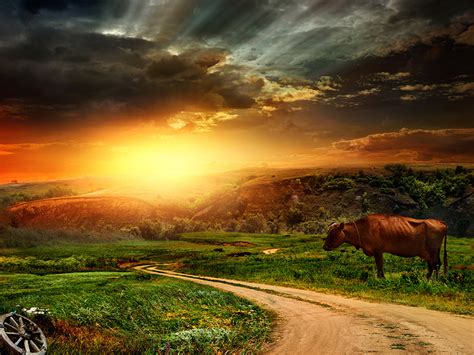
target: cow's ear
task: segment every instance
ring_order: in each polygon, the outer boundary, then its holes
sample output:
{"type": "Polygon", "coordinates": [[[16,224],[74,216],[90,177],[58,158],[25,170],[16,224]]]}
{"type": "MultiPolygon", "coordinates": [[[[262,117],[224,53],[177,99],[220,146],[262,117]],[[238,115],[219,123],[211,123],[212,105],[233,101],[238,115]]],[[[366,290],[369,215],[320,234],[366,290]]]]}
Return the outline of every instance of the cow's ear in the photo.
{"type": "Polygon", "coordinates": [[[343,229],[345,225],[343,221],[341,224],[340,222],[339,229],[342,230],[343,229]]]}

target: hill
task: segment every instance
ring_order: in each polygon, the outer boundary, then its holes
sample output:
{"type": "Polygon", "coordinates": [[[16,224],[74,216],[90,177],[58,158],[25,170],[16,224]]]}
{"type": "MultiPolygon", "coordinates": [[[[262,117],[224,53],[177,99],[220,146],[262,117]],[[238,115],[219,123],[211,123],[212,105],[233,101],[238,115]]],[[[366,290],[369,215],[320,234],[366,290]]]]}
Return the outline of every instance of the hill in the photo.
{"type": "Polygon", "coordinates": [[[474,176],[472,170],[461,167],[440,170],[414,169],[397,164],[377,169],[249,169],[210,176],[206,183],[202,177],[197,180],[195,187],[184,190],[179,198],[165,198],[157,193],[153,186],[128,188],[112,186],[81,195],[35,200],[12,205],[7,210],[9,217],[0,219],[16,226],[39,228],[74,228],[98,230],[137,227],[146,239],[154,239],[188,231],[217,230],[252,232],[263,232],[296,231],[313,234],[325,232],[329,223],[340,220],[352,220],[370,213],[400,214],[418,218],[439,218],[448,222],[450,235],[474,236],[474,176]],[[213,185],[209,190],[204,188],[205,184],[213,185]]]}
{"type": "Polygon", "coordinates": [[[109,228],[118,228],[132,224],[145,219],[154,219],[158,218],[156,207],[142,200],[126,197],[66,197],[62,198],[55,198],[26,202],[15,205],[8,209],[12,225],[16,226],[38,228],[58,228],[67,229],[82,228],[95,230],[99,230],[109,228]]]}
{"type": "Polygon", "coordinates": [[[256,229],[268,229],[288,229],[310,233],[320,233],[325,231],[328,223],[338,220],[354,219],[369,213],[377,213],[400,214],[418,218],[438,218],[446,220],[450,227],[450,233],[460,235],[474,235],[474,213],[473,176],[472,171],[464,168],[437,170],[414,170],[402,165],[393,165],[386,168],[354,171],[340,170],[332,174],[328,171],[298,175],[290,173],[255,176],[231,191],[214,195],[197,207],[192,219],[216,223],[225,223],[230,231],[233,225],[240,223],[247,218],[251,219],[256,229]]]}

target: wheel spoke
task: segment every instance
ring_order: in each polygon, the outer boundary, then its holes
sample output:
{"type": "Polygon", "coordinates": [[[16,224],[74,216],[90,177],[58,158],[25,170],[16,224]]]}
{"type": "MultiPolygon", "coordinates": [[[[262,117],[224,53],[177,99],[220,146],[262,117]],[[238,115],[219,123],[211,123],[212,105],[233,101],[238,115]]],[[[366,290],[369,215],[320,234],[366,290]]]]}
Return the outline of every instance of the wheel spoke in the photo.
{"type": "Polygon", "coordinates": [[[37,353],[38,351],[39,353],[40,349],[33,340],[30,340],[30,342],[33,348],[37,353]]]}
{"type": "Polygon", "coordinates": [[[32,352],[30,350],[29,341],[26,339],[25,338],[24,345],[25,349],[27,353],[28,353],[32,352]]]}
{"type": "Polygon", "coordinates": [[[39,327],[34,322],[27,318],[15,314],[11,314],[4,319],[3,322],[5,340],[9,342],[12,347],[14,343],[13,348],[27,354],[40,352],[47,348],[47,343],[43,333],[39,327]]]}
{"type": "Polygon", "coordinates": [[[5,333],[8,335],[19,335],[19,333],[17,332],[6,331],[5,333]]]}
{"type": "Polygon", "coordinates": [[[39,344],[39,346],[43,346],[43,342],[42,339],[41,339],[37,337],[36,338],[32,338],[32,340],[36,343],[34,344],[39,344]]]}
{"type": "Polygon", "coordinates": [[[13,329],[17,331],[18,331],[18,328],[12,324],[5,322],[4,321],[4,325],[8,326],[13,329]]]}
{"type": "Polygon", "coordinates": [[[15,327],[17,328],[21,327],[19,325],[13,317],[10,317],[9,320],[14,323],[15,327]]]}

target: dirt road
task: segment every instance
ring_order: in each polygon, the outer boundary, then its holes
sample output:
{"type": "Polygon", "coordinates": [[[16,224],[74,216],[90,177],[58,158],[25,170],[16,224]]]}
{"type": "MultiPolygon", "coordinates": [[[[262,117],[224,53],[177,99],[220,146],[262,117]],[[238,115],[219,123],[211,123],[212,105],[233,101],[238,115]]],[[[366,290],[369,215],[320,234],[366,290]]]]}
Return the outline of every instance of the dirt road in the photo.
{"type": "Polygon", "coordinates": [[[275,312],[278,317],[274,335],[274,342],[265,349],[264,353],[275,354],[344,354],[377,352],[382,353],[399,353],[404,352],[429,353],[474,354],[474,318],[461,316],[414,307],[382,303],[375,303],[304,290],[233,280],[189,275],[158,269],[152,266],[137,267],[146,272],[190,281],[228,291],[255,302],[260,305],[275,312]]]}

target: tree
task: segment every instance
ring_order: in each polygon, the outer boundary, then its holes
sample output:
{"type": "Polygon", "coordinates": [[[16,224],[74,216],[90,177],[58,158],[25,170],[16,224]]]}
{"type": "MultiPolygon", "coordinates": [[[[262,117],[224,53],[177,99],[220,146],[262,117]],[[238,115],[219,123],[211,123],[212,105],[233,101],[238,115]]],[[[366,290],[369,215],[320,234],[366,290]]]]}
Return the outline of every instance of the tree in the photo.
{"type": "Polygon", "coordinates": [[[287,218],[287,222],[288,226],[293,227],[297,225],[302,222],[304,218],[303,213],[300,209],[294,208],[290,208],[290,209],[288,212],[287,218]]]}
{"type": "Polygon", "coordinates": [[[249,214],[245,216],[241,223],[240,230],[241,232],[254,233],[261,233],[265,231],[266,227],[266,221],[263,215],[259,213],[255,214],[249,214]]]}

